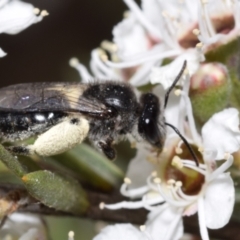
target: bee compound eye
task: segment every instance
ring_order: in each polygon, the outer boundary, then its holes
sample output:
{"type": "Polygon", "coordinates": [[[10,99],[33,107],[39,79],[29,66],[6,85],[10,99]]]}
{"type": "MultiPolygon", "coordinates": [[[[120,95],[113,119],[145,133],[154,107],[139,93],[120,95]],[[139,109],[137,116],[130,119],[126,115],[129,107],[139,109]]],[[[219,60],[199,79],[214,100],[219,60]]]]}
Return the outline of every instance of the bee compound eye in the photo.
{"type": "Polygon", "coordinates": [[[156,147],[160,148],[162,147],[163,137],[160,132],[158,124],[160,113],[160,108],[159,99],[153,94],[149,93],[141,95],[141,99],[142,109],[138,124],[138,130],[140,135],[152,145],[156,147]]]}

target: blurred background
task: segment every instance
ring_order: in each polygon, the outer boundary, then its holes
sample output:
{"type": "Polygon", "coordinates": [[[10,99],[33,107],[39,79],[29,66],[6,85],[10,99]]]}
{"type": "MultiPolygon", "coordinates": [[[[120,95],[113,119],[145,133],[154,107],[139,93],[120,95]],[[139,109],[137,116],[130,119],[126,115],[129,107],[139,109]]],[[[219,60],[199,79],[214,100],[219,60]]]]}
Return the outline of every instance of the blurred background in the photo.
{"type": "Polygon", "coordinates": [[[112,27],[122,20],[123,12],[127,9],[122,0],[113,1],[107,0],[96,1],[92,0],[85,1],[81,0],[64,0],[60,1],[52,0],[33,0],[28,2],[41,10],[45,9],[49,12],[49,16],[45,17],[41,22],[31,26],[24,31],[16,35],[12,35],[0,34],[0,47],[9,54],[5,57],[0,59],[0,86],[5,86],[14,83],[40,81],[66,81],[79,80],[79,76],[76,70],[72,69],[68,63],[70,58],[77,57],[80,61],[88,66],[90,55],[90,51],[94,48],[98,47],[101,41],[107,39],[112,40],[112,27]]]}
{"type": "MultiPolygon", "coordinates": [[[[12,35],[0,34],[0,46],[8,54],[5,58],[0,58],[0,87],[16,83],[31,82],[54,81],[79,81],[80,78],[76,70],[70,67],[68,62],[70,58],[76,57],[87,66],[90,59],[90,54],[92,49],[98,47],[101,41],[107,39],[112,40],[112,27],[122,20],[123,12],[127,9],[122,0],[113,1],[107,0],[95,1],[97,0],[64,0],[60,1],[52,0],[34,0],[30,1],[24,1],[31,3],[41,10],[45,9],[49,12],[49,16],[45,17],[41,22],[31,26],[24,31],[16,35],[12,35]]],[[[72,229],[75,233],[75,239],[82,239],[86,240],[91,239],[97,232],[99,228],[103,223],[89,220],[67,217],[43,217],[48,224],[51,237],[52,240],[66,240],[68,232],[72,229]]]]}

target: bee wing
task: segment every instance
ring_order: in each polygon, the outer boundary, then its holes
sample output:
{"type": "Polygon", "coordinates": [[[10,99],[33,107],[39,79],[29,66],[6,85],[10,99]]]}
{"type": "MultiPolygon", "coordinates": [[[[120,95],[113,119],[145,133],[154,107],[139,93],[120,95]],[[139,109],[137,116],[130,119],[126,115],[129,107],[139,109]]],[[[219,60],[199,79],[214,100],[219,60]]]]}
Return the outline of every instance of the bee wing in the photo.
{"type": "Polygon", "coordinates": [[[6,87],[0,89],[0,111],[30,112],[56,111],[79,112],[88,114],[93,115],[97,115],[101,116],[108,113],[108,108],[104,104],[98,103],[88,99],[81,97],[83,92],[88,86],[84,84],[76,83],[60,83],[56,82],[52,83],[42,82],[44,83],[28,83],[13,85],[6,87]]]}

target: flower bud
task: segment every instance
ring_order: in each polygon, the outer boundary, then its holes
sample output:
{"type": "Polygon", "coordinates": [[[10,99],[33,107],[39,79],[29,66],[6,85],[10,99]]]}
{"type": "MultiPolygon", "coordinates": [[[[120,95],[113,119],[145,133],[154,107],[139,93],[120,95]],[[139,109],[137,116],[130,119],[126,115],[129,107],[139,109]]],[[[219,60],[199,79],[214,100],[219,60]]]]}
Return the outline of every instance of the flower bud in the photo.
{"type": "Polygon", "coordinates": [[[207,63],[200,66],[198,70],[192,77],[190,81],[190,98],[192,103],[194,116],[197,123],[202,125],[215,113],[220,111],[226,107],[228,103],[231,90],[231,84],[228,76],[228,72],[226,68],[223,64],[219,63],[207,63]]]}

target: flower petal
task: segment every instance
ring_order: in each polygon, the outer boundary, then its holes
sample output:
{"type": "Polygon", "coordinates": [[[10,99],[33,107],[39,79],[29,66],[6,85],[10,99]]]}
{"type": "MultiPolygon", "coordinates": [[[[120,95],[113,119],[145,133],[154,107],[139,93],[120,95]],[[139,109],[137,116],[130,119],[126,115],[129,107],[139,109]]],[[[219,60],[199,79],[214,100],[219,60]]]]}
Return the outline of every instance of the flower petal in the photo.
{"type": "Polygon", "coordinates": [[[5,53],[2,49],[1,47],[0,49],[0,57],[3,57],[7,55],[7,53],[5,53]]]}
{"type": "Polygon", "coordinates": [[[113,32],[114,37],[113,39],[116,44],[117,44],[119,57],[123,60],[128,60],[132,55],[132,57],[136,54],[147,51],[150,46],[150,43],[142,26],[137,22],[136,18],[132,15],[129,16],[129,17],[125,19],[117,25],[114,27],[113,32]]]}
{"type": "Polygon", "coordinates": [[[130,224],[114,224],[116,225],[108,226],[101,231],[97,236],[92,239],[94,240],[124,240],[147,240],[148,238],[134,226],[130,224]]]}
{"type": "Polygon", "coordinates": [[[199,63],[202,59],[202,57],[198,51],[194,50],[190,50],[182,54],[169,64],[165,66],[159,67],[154,67],[150,76],[150,82],[153,84],[160,83],[165,88],[163,89],[167,89],[171,86],[177,75],[180,71],[183,65],[184,60],[187,60],[187,68],[190,75],[191,75],[196,72],[197,69],[199,65],[199,63]]]}
{"type": "Polygon", "coordinates": [[[224,226],[228,223],[233,211],[233,209],[235,198],[234,184],[232,179],[229,174],[230,173],[225,173],[220,175],[211,182],[208,185],[206,189],[204,203],[205,219],[207,228],[216,229],[220,228],[224,226]]]}
{"type": "Polygon", "coordinates": [[[148,215],[148,219],[146,223],[146,231],[151,235],[154,240],[178,240],[183,236],[183,232],[182,213],[183,209],[179,208],[172,207],[166,203],[166,204],[160,206],[160,207],[153,211],[148,215]]]}
{"type": "Polygon", "coordinates": [[[16,34],[20,32],[28,27],[34,23],[41,21],[43,17],[40,15],[41,16],[36,16],[34,12],[34,9],[33,5],[23,2],[17,0],[13,0],[6,4],[0,10],[0,33],[16,34]]]}
{"type": "Polygon", "coordinates": [[[132,184],[129,187],[130,189],[143,186],[146,185],[146,181],[147,177],[151,174],[154,169],[154,167],[151,163],[146,160],[149,153],[149,150],[147,150],[145,145],[141,143],[139,143],[136,149],[137,149],[137,151],[136,155],[131,161],[128,167],[127,173],[126,176],[131,179],[132,184]]]}
{"type": "Polygon", "coordinates": [[[238,110],[234,108],[228,108],[218,113],[214,114],[202,128],[203,146],[207,151],[211,150],[217,152],[216,160],[220,160],[224,158],[225,153],[232,153],[238,150],[240,146],[240,132],[238,128],[239,125],[238,110]]]}

